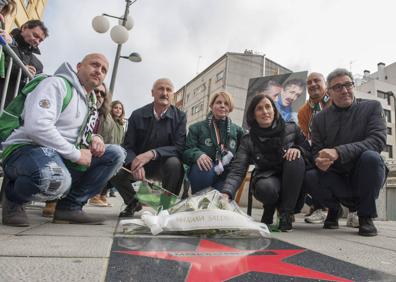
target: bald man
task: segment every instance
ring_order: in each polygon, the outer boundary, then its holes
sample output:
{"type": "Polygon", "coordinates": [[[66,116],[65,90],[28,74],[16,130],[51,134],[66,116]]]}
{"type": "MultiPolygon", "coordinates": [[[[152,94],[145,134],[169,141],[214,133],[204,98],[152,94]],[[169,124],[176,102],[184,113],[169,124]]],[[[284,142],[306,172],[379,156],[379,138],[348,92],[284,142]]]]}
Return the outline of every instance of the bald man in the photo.
{"type": "Polygon", "coordinates": [[[58,203],[54,216],[54,223],[97,224],[101,224],[104,219],[86,214],[82,209],[88,199],[99,192],[113,175],[120,169],[125,157],[125,152],[119,145],[104,145],[101,136],[93,134],[93,127],[98,117],[96,106],[96,99],[92,89],[102,84],[108,70],[108,61],[103,55],[94,53],[85,56],[81,62],[77,64],[77,72],[67,63],[62,64],[53,77],[46,78],[40,82],[34,90],[27,96],[22,117],[24,121],[23,125],[14,131],[3,144],[3,156],[4,171],[9,181],[6,187],[2,205],[2,221],[4,225],[19,226],[28,226],[29,222],[26,213],[23,208],[23,204],[32,201],[47,201],[62,198],[58,203]]]}
{"type": "Polygon", "coordinates": [[[299,109],[298,114],[298,124],[303,133],[308,140],[310,139],[310,129],[312,120],[316,113],[329,106],[331,102],[329,98],[326,94],[326,84],[324,76],[321,73],[313,72],[308,75],[307,80],[307,88],[309,96],[309,100],[299,109]]]}
{"type": "Polygon", "coordinates": [[[120,217],[132,217],[134,213],[142,208],[135,198],[135,193],[131,186],[130,181],[144,180],[145,178],[162,181],[163,188],[176,194],[180,192],[182,182],[184,174],[181,159],[185,144],[186,134],[186,114],[171,104],[174,93],[174,87],[172,82],[166,78],[160,78],[154,82],[151,92],[154,99],[153,102],[134,111],[129,119],[127,132],[124,141],[124,147],[127,151],[127,155],[124,166],[131,170],[132,174],[122,170],[112,180],[112,182],[120,193],[123,198],[126,205],[125,210],[120,213],[120,217]]]}

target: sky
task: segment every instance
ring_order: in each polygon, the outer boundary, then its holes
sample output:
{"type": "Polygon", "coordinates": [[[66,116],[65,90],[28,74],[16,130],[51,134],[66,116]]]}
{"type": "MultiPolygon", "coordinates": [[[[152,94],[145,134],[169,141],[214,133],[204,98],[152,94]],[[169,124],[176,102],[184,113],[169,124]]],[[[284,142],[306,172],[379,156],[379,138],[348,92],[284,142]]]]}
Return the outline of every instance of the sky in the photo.
{"type": "MultiPolygon", "coordinates": [[[[167,77],[173,81],[177,90],[195,77],[196,73],[203,70],[227,52],[243,52],[247,49],[266,56],[270,59],[294,71],[312,71],[321,72],[326,75],[337,67],[347,68],[355,74],[362,75],[365,69],[375,72],[379,62],[390,64],[396,61],[396,42],[394,16],[396,1],[390,0],[262,0],[137,0],[131,7],[130,12],[135,24],[129,35],[129,39],[122,47],[122,55],[138,52],[142,58],[142,62],[134,63],[124,59],[120,60],[113,98],[123,101],[128,116],[134,110],[152,101],[151,90],[153,82],[158,78],[167,77]]],[[[103,13],[119,16],[123,15],[125,7],[125,0],[49,0],[43,19],[51,34],[40,46],[45,73],[53,73],[59,65],[66,61],[75,66],[87,53],[98,52],[103,53],[110,61],[110,71],[105,81],[109,85],[117,45],[110,39],[110,32],[99,34],[93,30],[91,22],[94,17],[103,13]]],[[[118,20],[109,18],[111,28],[118,24],[118,20]]]]}

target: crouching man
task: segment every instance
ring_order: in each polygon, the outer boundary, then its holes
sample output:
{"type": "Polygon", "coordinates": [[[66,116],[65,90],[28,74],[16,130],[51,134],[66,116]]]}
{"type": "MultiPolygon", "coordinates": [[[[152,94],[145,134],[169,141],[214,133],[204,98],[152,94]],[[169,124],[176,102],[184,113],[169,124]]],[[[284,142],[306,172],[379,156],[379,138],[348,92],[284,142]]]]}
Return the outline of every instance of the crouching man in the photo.
{"type": "Polygon", "coordinates": [[[328,229],[338,229],[338,219],[342,213],[340,203],[351,209],[357,210],[359,221],[359,235],[366,236],[377,236],[377,230],[371,219],[377,217],[376,205],[375,201],[385,180],[386,174],[386,167],[379,153],[384,149],[386,142],[386,125],[382,106],[378,101],[370,100],[363,100],[357,101],[354,96],[354,81],[351,73],[344,69],[336,69],[327,76],[327,89],[333,104],[316,115],[313,120],[312,127],[312,149],[316,168],[307,172],[306,182],[316,199],[329,209],[323,228],[328,229]]]}
{"type": "Polygon", "coordinates": [[[46,78],[27,96],[22,116],[23,120],[23,125],[15,130],[3,144],[3,159],[4,171],[9,181],[5,189],[2,205],[2,224],[13,226],[28,226],[29,222],[22,204],[32,201],[47,201],[61,198],[58,202],[54,216],[54,223],[97,224],[101,224],[104,219],[86,214],[81,210],[89,198],[99,193],[111,177],[119,170],[125,158],[125,151],[118,145],[105,145],[101,137],[93,134],[93,129],[98,117],[96,106],[96,99],[92,90],[102,84],[108,70],[108,61],[102,54],[88,54],[77,66],[77,72],[66,62],[56,71],[56,76],[46,78]]]}

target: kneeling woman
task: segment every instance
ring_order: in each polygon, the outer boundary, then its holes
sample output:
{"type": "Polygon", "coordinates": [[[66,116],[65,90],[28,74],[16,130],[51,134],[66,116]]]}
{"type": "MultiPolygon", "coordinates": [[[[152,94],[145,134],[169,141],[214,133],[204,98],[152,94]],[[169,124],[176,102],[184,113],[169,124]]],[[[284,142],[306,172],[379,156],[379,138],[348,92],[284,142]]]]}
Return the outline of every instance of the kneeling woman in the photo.
{"type": "Polygon", "coordinates": [[[186,148],[183,154],[183,162],[190,167],[187,174],[193,194],[209,186],[219,190],[223,187],[224,181],[229,170],[229,163],[235,154],[241,138],[244,133],[243,129],[232,122],[228,116],[233,109],[234,105],[231,97],[228,93],[223,91],[214,94],[209,103],[211,110],[207,117],[204,121],[198,122],[190,126],[186,142],[186,148]]]}
{"type": "Polygon", "coordinates": [[[274,211],[277,207],[280,214],[279,229],[282,231],[290,231],[292,228],[292,216],[301,191],[305,168],[305,164],[301,154],[306,152],[301,146],[304,144],[304,138],[299,129],[295,123],[285,123],[271,98],[266,95],[256,95],[248,107],[246,119],[251,131],[242,138],[236,157],[231,166],[231,170],[226,179],[222,192],[232,199],[244,178],[250,164],[255,164],[255,171],[252,178],[255,197],[264,204],[264,213],[261,221],[267,224],[272,224],[274,211]]]}

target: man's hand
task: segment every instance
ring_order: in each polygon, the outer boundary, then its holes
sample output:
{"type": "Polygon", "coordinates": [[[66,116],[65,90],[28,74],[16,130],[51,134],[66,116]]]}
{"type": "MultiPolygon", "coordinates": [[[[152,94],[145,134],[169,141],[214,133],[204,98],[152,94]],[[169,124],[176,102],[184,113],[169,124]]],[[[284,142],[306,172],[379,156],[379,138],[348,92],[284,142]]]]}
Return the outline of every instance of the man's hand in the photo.
{"type": "Polygon", "coordinates": [[[151,150],[136,156],[131,165],[131,171],[133,172],[142,168],[154,158],[154,154],[151,150]]]}
{"type": "Polygon", "coordinates": [[[196,162],[200,170],[203,171],[203,170],[208,171],[212,168],[213,165],[212,160],[208,155],[204,154],[202,154],[197,160],[196,162]]]}
{"type": "Polygon", "coordinates": [[[338,153],[336,149],[330,149],[326,148],[319,151],[319,157],[322,158],[326,158],[334,162],[335,161],[339,158],[339,157],[338,153]]]}
{"type": "Polygon", "coordinates": [[[29,72],[32,76],[35,76],[36,75],[36,71],[37,72],[35,67],[31,65],[26,65],[27,68],[29,72]]]}
{"type": "Polygon", "coordinates": [[[292,161],[296,159],[300,158],[301,154],[300,150],[296,148],[289,148],[283,156],[283,158],[289,161],[292,161]]]}
{"type": "Polygon", "coordinates": [[[90,150],[93,156],[96,157],[100,157],[104,154],[105,150],[105,145],[102,139],[98,136],[93,136],[92,142],[91,142],[90,146],[90,150]]]}
{"type": "Polygon", "coordinates": [[[334,162],[327,158],[325,158],[318,157],[315,159],[315,163],[318,168],[323,171],[327,171],[328,169],[333,163],[334,162]]]}
{"type": "Polygon", "coordinates": [[[83,165],[89,167],[91,163],[92,158],[92,154],[91,154],[90,150],[86,149],[80,149],[80,154],[81,152],[80,158],[76,163],[80,165],[83,165]]]}
{"type": "Polygon", "coordinates": [[[132,177],[133,175],[134,180],[141,181],[143,181],[145,178],[145,171],[144,167],[137,169],[132,172],[132,177]]]}

